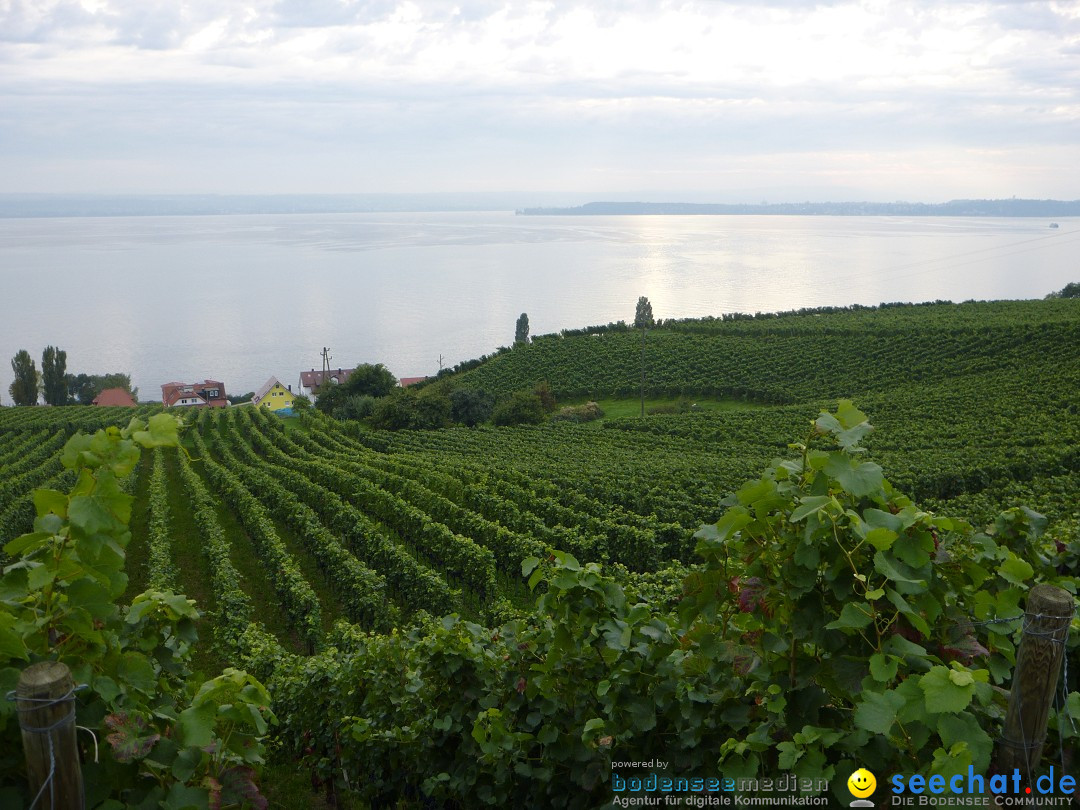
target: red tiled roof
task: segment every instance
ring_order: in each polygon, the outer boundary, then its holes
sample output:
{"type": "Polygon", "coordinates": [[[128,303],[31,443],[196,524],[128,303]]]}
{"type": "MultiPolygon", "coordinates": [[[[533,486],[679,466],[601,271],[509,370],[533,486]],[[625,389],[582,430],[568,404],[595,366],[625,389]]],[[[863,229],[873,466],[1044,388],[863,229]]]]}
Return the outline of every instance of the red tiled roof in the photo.
{"type": "Polygon", "coordinates": [[[404,388],[423,381],[427,380],[428,376],[421,376],[417,377],[402,377],[399,381],[400,386],[404,388]]]}
{"type": "Polygon", "coordinates": [[[324,373],[327,379],[336,379],[338,383],[345,382],[348,378],[356,369],[352,368],[345,369],[339,368],[337,369],[331,369],[328,373],[322,370],[300,371],[300,377],[301,385],[306,388],[311,389],[315,389],[324,383],[324,373]]]}
{"type": "Polygon", "coordinates": [[[226,407],[228,403],[225,392],[224,384],[220,381],[210,380],[194,383],[172,382],[162,384],[162,402],[167,407],[171,406],[181,399],[187,397],[194,397],[198,398],[211,407],[226,407]],[[211,388],[218,388],[219,396],[210,400],[199,392],[211,388]]]}
{"type": "Polygon", "coordinates": [[[170,407],[174,405],[183,398],[194,398],[198,399],[200,403],[205,404],[205,400],[196,393],[179,389],[174,389],[163,395],[163,403],[166,407],[170,407]]]}
{"type": "Polygon", "coordinates": [[[117,387],[103,390],[93,401],[93,405],[100,406],[118,406],[135,407],[136,403],[131,396],[124,388],[117,387]]]}

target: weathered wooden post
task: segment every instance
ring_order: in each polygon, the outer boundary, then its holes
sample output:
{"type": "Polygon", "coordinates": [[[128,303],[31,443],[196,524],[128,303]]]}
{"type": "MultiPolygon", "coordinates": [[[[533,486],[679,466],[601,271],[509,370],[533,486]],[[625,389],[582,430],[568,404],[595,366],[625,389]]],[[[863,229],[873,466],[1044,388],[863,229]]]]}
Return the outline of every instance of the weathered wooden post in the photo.
{"type": "Polygon", "coordinates": [[[35,807],[62,810],[84,810],[84,792],[80,761],[76,741],[74,685],[69,668],[61,662],[39,662],[26,668],[19,679],[15,693],[31,795],[38,796],[35,807]]]}
{"type": "Polygon", "coordinates": [[[1015,768],[1025,775],[1036,768],[1041,758],[1047,731],[1049,713],[1057,687],[1074,607],[1073,596],[1059,587],[1042,584],[1032,587],[1027,596],[1023,634],[1018,652],[1005,723],[997,761],[1002,772],[1011,774],[1015,768]]]}

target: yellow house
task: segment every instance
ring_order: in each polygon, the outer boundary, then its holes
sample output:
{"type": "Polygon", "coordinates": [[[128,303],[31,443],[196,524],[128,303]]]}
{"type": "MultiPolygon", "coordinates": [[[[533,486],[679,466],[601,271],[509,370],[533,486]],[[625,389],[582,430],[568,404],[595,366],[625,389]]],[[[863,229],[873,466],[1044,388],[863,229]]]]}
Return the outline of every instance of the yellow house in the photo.
{"type": "Polygon", "coordinates": [[[252,400],[253,404],[263,406],[272,411],[291,410],[295,396],[290,389],[280,383],[276,377],[271,377],[255,394],[252,400]]]}

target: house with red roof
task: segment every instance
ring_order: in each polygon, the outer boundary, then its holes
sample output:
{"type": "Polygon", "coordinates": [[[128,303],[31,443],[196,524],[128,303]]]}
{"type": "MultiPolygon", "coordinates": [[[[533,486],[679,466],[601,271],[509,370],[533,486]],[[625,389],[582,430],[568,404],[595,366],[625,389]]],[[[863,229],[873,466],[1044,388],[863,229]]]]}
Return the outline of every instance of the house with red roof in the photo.
{"type": "Polygon", "coordinates": [[[91,402],[95,406],[105,406],[136,407],[136,403],[130,394],[126,389],[119,387],[116,387],[102,390],[91,402]]]}
{"type": "Polygon", "coordinates": [[[299,393],[309,398],[314,402],[317,398],[317,391],[325,382],[333,385],[344,383],[355,370],[355,368],[342,369],[342,368],[328,370],[313,370],[300,372],[299,387],[299,393]]]}
{"type": "Polygon", "coordinates": [[[417,383],[427,380],[428,376],[421,376],[417,377],[401,377],[398,384],[403,388],[408,387],[417,383]]]}
{"type": "Polygon", "coordinates": [[[199,383],[170,382],[162,385],[162,402],[165,407],[227,407],[228,403],[223,383],[219,381],[205,380],[199,383]]]}

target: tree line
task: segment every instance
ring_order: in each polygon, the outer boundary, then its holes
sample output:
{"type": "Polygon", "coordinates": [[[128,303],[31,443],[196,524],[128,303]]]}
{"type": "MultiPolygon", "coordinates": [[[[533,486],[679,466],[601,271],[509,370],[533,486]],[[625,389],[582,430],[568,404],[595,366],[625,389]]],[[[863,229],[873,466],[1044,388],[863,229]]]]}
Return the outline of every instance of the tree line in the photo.
{"type": "Polygon", "coordinates": [[[497,426],[541,423],[547,419],[578,421],[589,421],[603,414],[593,402],[587,406],[565,407],[557,412],[555,399],[547,381],[542,381],[526,389],[511,392],[503,396],[495,396],[482,390],[460,388],[451,382],[401,388],[393,374],[382,364],[361,364],[342,384],[326,383],[319,389],[314,408],[336,419],[362,421],[379,430],[427,430],[459,425],[470,427],[489,422],[497,426]]]}
{"type": "Polygon", "coordinates": [[[17,352],[11,361],[14,378],[8,390],[14,404],[18,406],[36,405],[41,397],[47,405],[60,405],[75,404],[90,405],[101,392],[109,388],[123,388],[137,401],[138,389],[132,386],[130,375],[125,373],[91,374],[70,374],[66,370],[67,352],[51,345],[43,350],[40,373],[34,360],[27,350],[23,349],[17,352]]]}
{"type": "MultiPolygon", "coordinates": [[[[549,382],[543,380],[500,396],[481,390],[458,386],[454,381],[440,379],[461,369],[441,371],[435,381],[405,389],[397,388],[397,379],[382,365],[363,364],[342,384],[327,383],[319,390],[315,408],[338,419],[364,421],[376,429],[395,430],[427,430],[459,425],[470,427],[489,422],[496,426],[539,424],[549,419],[582,422],[602,418],[603,412],[595,402],[558,409],[549,382]]],[[[636,303],[634,327],[643,330],[655,326],[651,302],[642,295],[636,303]]],[[[528,313],[521,313],[515,324],[514,348],[527,346],[530,342],[528,313]]],[[[505,347],[496,354],[513,350],[505,347]]]]}

